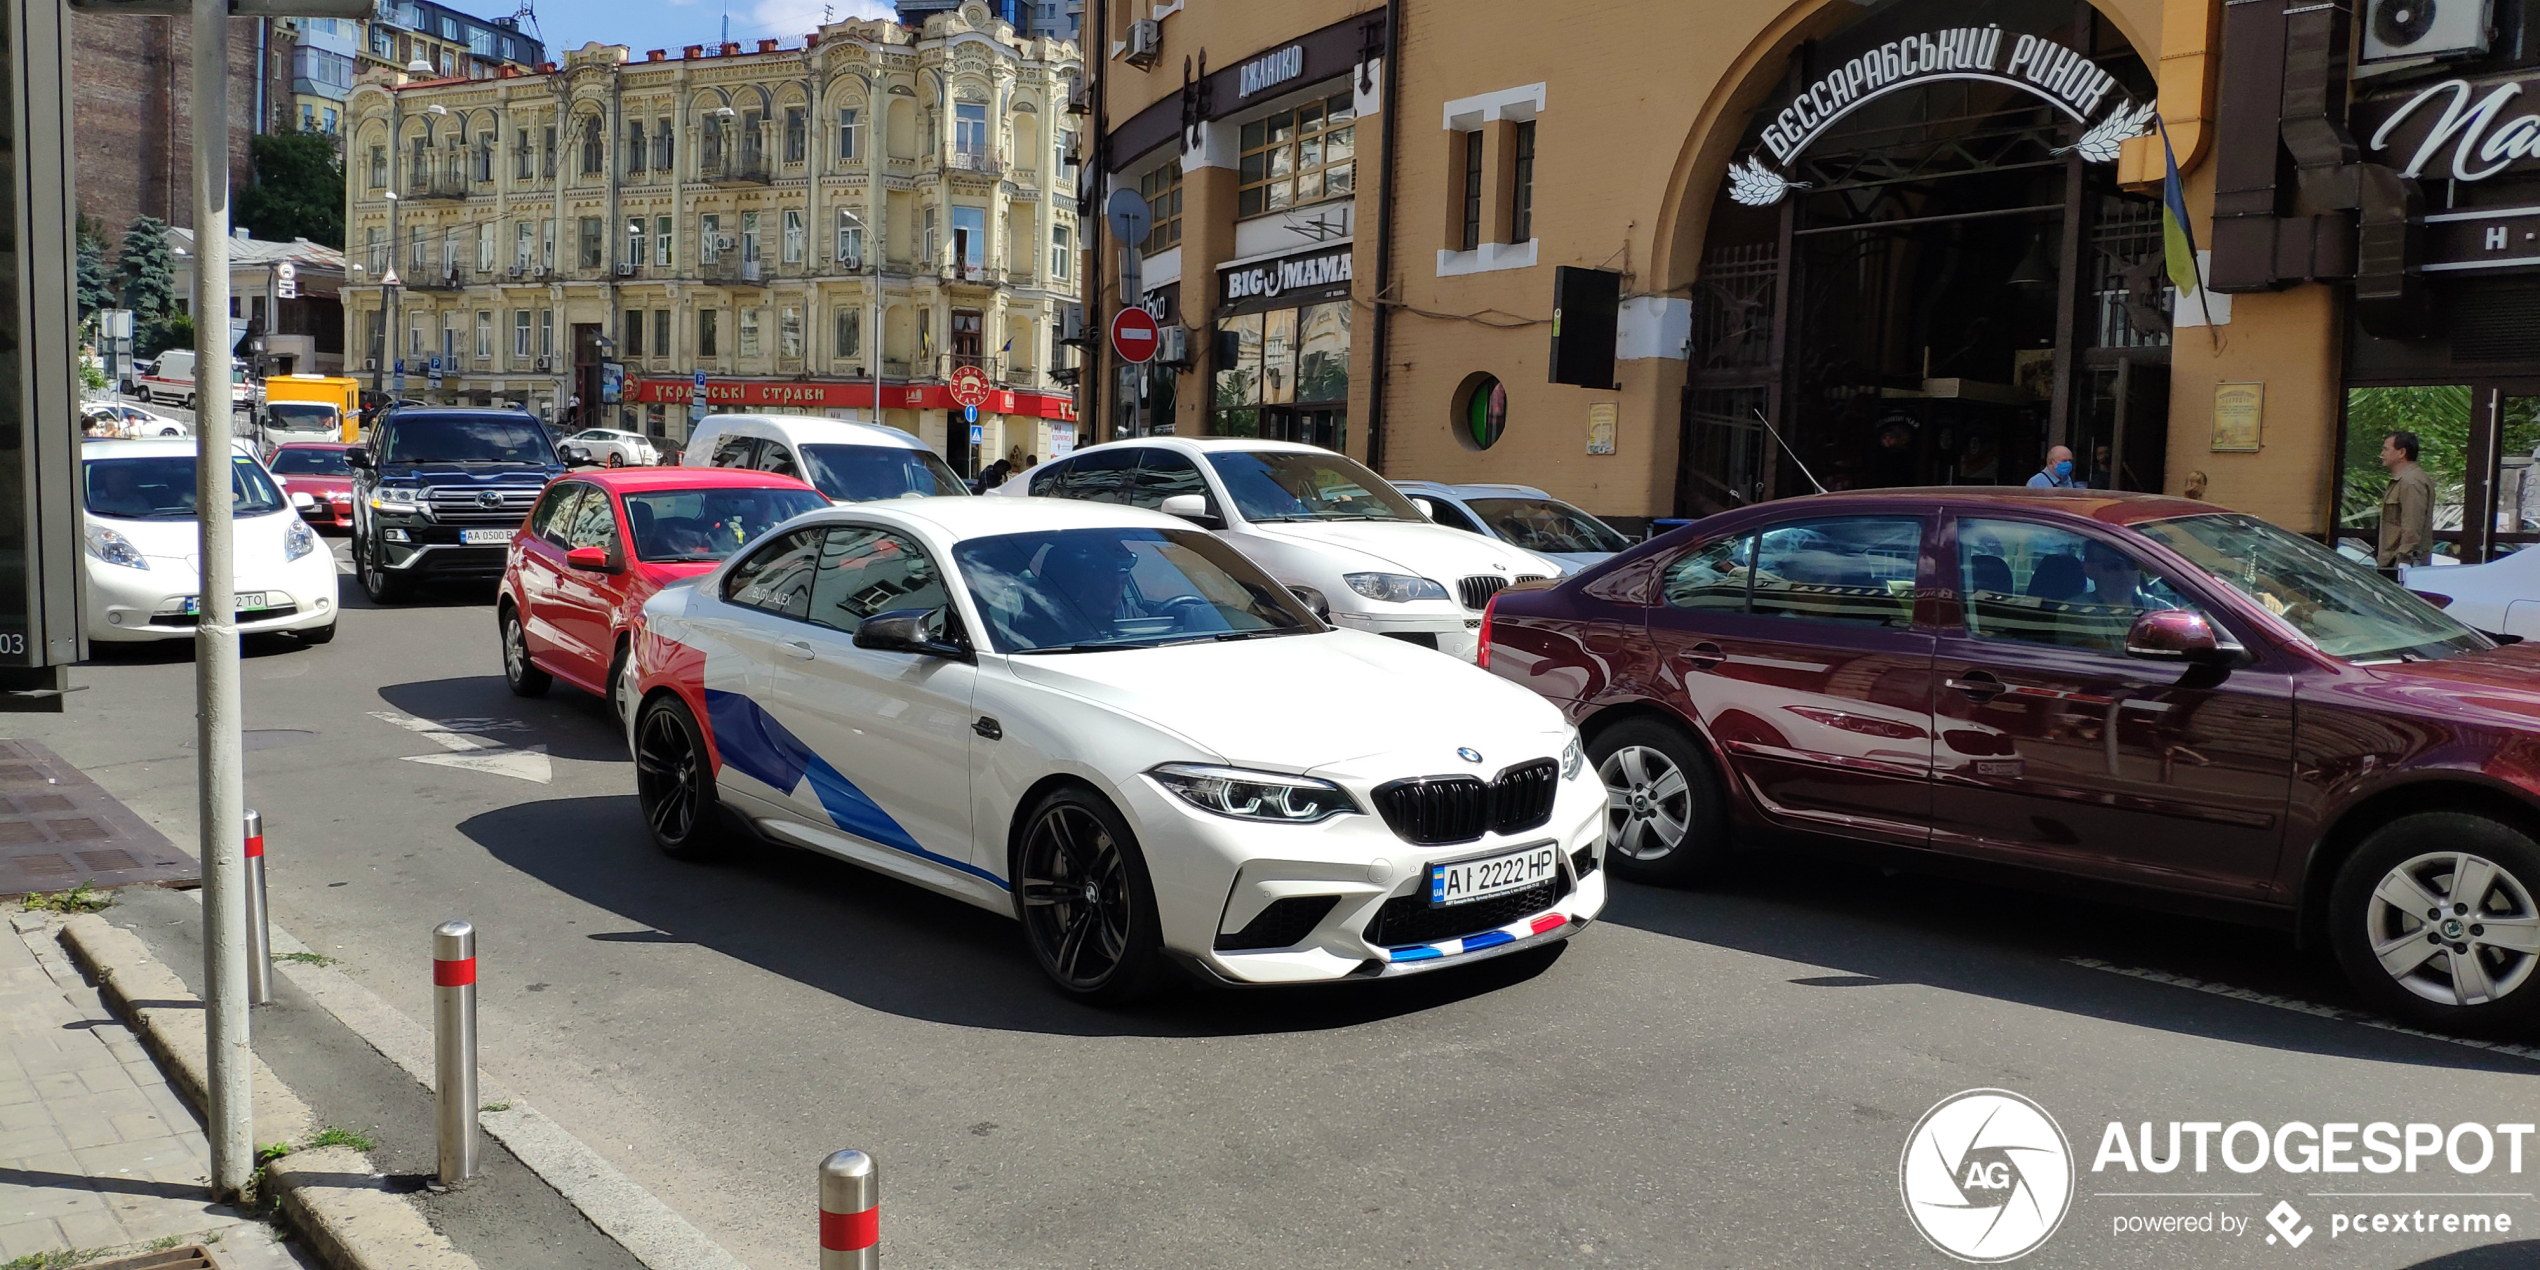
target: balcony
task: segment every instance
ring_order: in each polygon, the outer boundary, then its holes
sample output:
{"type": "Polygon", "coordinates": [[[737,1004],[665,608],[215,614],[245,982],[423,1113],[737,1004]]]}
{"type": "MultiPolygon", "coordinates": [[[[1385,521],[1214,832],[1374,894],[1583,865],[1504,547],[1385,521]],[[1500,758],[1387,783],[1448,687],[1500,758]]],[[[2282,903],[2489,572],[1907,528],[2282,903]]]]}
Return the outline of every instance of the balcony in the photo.
{"type": "Polygon", "coordinates": [[[965,174],[988,178],[999,177],[1005,169],[1002,162],[986,152],[955,150],[943,155],[940,166],[947,174],[965,174]]]}
{"type": "Polygon", "coordinates": [[[701,281],[720,285],[756,288],[764,285],[764,261],[746,261],[736,252],[727,252],[701,266],[701,281]]]}
{"type": "Polygon", "coordinates": [[[465,289],[473,280],[475,272],[465,266],[428,267],[403,280],[405,288],[415,291],[457,291],[465,289]]]}
{"type": "Polygon", "coordinates": [[[959,286],[982,287],[992,288],[1003,284],[1006,278],[1007,271],[1001,267],[981,265],[942,264],[936,270],[939,280],[959,286]]]}
{"type": "Polygon", "coordinates": [[[434,200],[463,200],[475,194],[475,186],[462,175],[455,176],[445,174],[420,178],[412,182],[402,197],[411,201],[434,200]]]}
{"type": "Polygon", "coordinates": [[[710,184],[725,186],[766,186],[772,184],[773,177],[770,167],[763,158],[743,157],[701,164],[699,179],[710,184]]]}
{"type": "Polygon", "coordinates": [[[1007,174],[1009,180],[1019,187],[1026,189],[1038,189],[1040,182],[1040,173],[1037,169],[1027,168],[1012,168],[1007,174]]]}

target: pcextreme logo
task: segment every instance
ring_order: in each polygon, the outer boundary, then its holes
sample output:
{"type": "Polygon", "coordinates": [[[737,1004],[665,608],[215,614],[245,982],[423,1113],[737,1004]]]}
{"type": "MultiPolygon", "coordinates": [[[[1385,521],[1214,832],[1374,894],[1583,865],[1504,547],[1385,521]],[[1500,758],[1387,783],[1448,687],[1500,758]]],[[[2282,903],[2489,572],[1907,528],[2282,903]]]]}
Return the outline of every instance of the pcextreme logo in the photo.
{"type": "Polygon", "coordinates": [[[1909,1219],[1932,1246],[1957,1259],[1978,1263],[2007,1262],[2027,1255],[2054,1234],[2069,1210],[2073,1196],[2074,1162],[2069,1142],[2052,1116],[2034,1101],[2002,1089],[1973,1089],[1954,1094],[1930,1109],[1912,1129],[1900,1160],[1900,1188],[1909,1219]]]}

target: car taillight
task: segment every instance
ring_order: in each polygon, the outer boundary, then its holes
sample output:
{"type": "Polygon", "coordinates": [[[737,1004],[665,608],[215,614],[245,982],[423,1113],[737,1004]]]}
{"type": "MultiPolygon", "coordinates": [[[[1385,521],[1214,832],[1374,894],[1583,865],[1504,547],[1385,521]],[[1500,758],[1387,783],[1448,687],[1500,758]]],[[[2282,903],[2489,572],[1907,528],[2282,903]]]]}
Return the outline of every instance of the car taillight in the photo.
{"type": "Polygon", "coordinates": [[[1491,644],[1494,628],[1495,609],[1500,595],[1495,593],[1486,604],[1478,634],[1477,666],[1487,669],[1490,663],[1491,644]]]}

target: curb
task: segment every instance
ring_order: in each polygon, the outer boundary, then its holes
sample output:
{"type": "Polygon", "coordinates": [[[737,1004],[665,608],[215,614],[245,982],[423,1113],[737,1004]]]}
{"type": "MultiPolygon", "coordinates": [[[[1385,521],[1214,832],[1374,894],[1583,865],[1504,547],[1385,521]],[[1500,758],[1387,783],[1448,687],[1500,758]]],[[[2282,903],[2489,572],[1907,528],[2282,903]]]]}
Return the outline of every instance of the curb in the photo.
{"type": "MultiPolygon", "coordinates": [[[[332,1270],[477,1270],[477,1263],[433,1229],[413,1203],[387,1191],[366,1155],[345,1146],[293,1152],[267,1164],[264,1175],[282,1216],[332,1270]]],[[[200,1112],[205,1105],[207,1060],[201,1003],[173,972],[154,960],[139,938],[91,914],[64,921],[57,936],[75,964],[96,981],[102,999],[128,1020],[182,1097],[200,1112]]],[[[258,1059],[252,1059],[255,1142],[298,1141],[318,1128],[310,1109],[258,1059]]]]}

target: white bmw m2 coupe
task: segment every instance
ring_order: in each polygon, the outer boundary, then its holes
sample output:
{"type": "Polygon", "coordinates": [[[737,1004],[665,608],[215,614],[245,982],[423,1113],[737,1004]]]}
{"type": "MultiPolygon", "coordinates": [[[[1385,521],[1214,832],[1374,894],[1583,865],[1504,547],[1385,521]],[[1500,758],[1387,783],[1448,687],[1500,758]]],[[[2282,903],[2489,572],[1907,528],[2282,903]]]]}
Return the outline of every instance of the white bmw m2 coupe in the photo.
{"type": "Polygon", "coordinates": [[[710,853],[731,817],[778,842],[823,851],[1018,918],[1040,966],[1068,994],[1105,1002],[1137,997],[1173,962],[1223,983],[1274,984],[1399,975],[1488,958],[1567,937],[1602,910],[1606,795],[1559,710],[1514,684],[1403,642],[1329,626],[1230,544],[1175,517],[1121,506],[1036,499],[934,499],[835,507],[790,521],[693,584],[667,589],[647,604],[636,642],[639,707],[629,712],[640,804],[657,844],[677,857],[710,853]]]}

